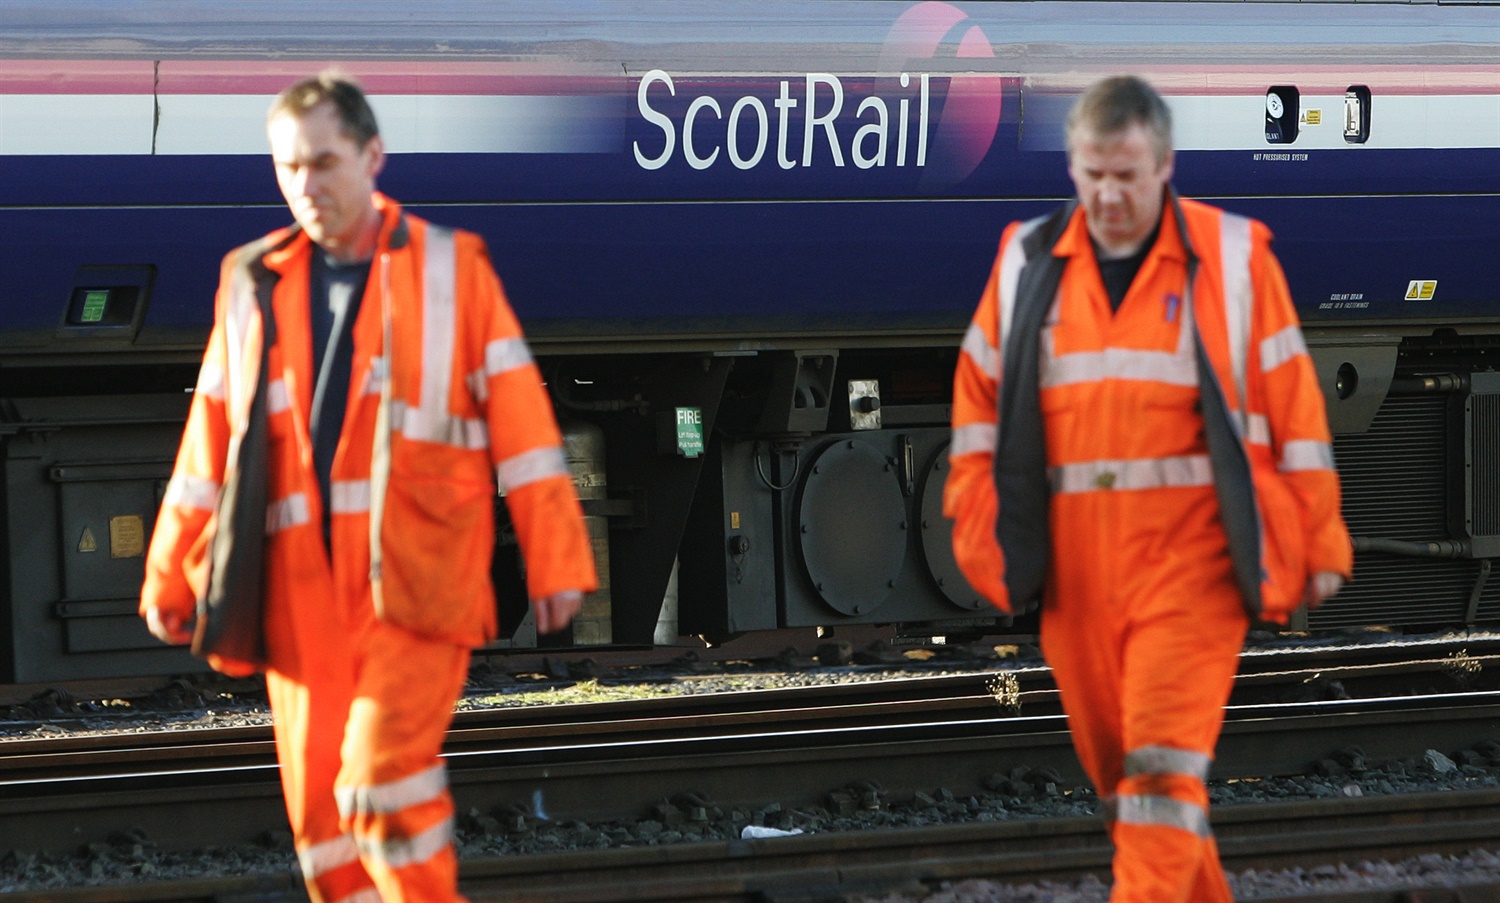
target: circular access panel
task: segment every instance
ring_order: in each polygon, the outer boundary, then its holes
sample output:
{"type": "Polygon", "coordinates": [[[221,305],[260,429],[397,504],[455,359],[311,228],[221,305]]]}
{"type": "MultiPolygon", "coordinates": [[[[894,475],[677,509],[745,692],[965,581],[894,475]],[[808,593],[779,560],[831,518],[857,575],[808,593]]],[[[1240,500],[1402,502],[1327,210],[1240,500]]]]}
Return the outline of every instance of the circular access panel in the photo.
{"type": "Polygon", "coordinates": [[[902,568],[907,546],[906,510],[900,488],[887,457],[867,443],[847,439],[826,447],[814,458],[804,477],[797,512],[800,547],[807,577],[823,601],[844,615],[868,615],[886,601],[902,568]]]}
{"type": "Polygon", "coordinates": [[[934,457],[922,478],[920,491],[921,545],[929,571],[942,594],[957,607],[968,612],[990,610],[989,604],[960,571],[953,553],[952,524],[943,514],[943,492],[949,469],[946,443],[934,457]]]}

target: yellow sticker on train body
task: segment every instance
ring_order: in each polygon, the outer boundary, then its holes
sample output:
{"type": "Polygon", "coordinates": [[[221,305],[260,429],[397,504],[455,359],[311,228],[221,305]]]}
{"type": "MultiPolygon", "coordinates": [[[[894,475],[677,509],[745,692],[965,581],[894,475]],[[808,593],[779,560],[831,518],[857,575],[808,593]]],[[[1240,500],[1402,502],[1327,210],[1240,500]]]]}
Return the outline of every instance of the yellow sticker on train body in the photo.
{"type": "Polygon", "coordinates": [[[1433,299],[1437,285],[1437,280],[1410,280],[1404,301],[1428,301],[1433,299]]]}

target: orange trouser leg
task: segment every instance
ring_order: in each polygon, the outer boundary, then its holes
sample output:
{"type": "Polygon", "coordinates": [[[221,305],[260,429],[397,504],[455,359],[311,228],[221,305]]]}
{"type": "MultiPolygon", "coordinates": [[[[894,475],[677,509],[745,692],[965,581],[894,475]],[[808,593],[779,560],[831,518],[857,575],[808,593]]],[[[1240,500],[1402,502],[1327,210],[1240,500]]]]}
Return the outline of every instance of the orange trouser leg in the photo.
{"type": "Polygon", "coordinates": [[[382,900],[428,903],[457,900],[457,856],[452,842],[454,808],[439,752],[456,702],[465,682],[470,656],[468,648],[433,641],[382,623],[375,623],[364,633],[354,701],[349,710],[336,793],[344,822],[358,845],[361,860],[379,888],[382,900]]]}
{"type": "MultiPolygon", "coordinates": [[[[359,860],[352,838],[341,825],[334,791],[348,710],[353,695],[358,631],[351,626],[350,614],[357,609],[347,598],[336,593],[327,573],[268,567],[264,623],[267,651],[266,686],[273,715],[280,774],[290,825],[309,895],[315,903],[358,903],[376,898],[375,886],[359,860]]],[[[269,538],[273,545],[287,540],[281,535],[269,538]]]]}
{"type": "MultiPolygon", "coordinates": [[[[1103,798],[1130,818],[1122,818],[1111,830],[1116,846],[1114,900],[1207,903],[1230,900],[1211,838],[1206,832],[1207,796],[1197,775],[1144,773],[1127,777],[1127,756],[1133,751],[1154,747],[1211,757],[1248,622],[1236,591],[1222,582],[1188,592],[1155,592],[1130,600],[1106,591],[1050,600],[1043,613],[1042,644],[1057,681],[1079,759],[1103,798]],[[1196,810],[1204,828],[1201,832],[1173,824],[1190,823],[1196,810]]],[[[1139,581],[1159,588],[1171,581],[1139,581]]]]}
{"type": "Polygon", "coordinates": [[[1118,818],[1110,831],[1117,847],[1113,865],[1115,882],[1111,899],[1118,902],[1153,903],[1157,901],[1191,901],[1195,903],[1213,903],[1230,900],[1208,826],[1206,791],[1201,780],[1191,775],[1145,775],[1129,776],[1119,787],[1118,818]],[[1227,890],[1221,897],[1213,889],[1221,884],[1227,890]]]}
{"type": "MultiPolygon", "coordinates": [[[[272,668],[266,675],[268,696],[274,713],[274,727],[284,796],[293,837],[309,895],[315,903],[348,903],[378,899],[372,880],[361,863],[352,837],[341,826],[333,788],[340,765],[339,756],[351,681],[337,679],[336,669],[322,668],[314,677],[314,687],[272,668]]],[[[331,642],[324,665],[340,657],[344,651],[331,642]]]]}

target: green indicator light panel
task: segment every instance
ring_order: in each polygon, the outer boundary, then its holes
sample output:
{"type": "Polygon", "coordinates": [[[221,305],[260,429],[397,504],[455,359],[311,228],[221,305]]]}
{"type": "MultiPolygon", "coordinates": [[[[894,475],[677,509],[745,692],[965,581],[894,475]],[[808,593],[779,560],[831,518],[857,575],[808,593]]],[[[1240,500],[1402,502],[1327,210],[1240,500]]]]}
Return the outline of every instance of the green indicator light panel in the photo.
{"type": "Polygon", "coordinates": [[[85,292],[80,320],[81,323],[98,323],[103,322],[109,296],[109,290],[89,290],[85,292]]]}

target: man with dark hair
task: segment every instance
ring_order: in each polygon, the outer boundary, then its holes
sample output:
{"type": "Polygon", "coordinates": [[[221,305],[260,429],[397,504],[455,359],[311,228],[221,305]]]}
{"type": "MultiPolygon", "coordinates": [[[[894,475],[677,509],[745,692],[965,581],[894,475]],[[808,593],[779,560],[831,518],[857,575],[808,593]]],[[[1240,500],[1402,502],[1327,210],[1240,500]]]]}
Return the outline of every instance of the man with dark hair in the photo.
{"type": "Polygon", "coordinates": [[[439,751],[467,672],[470,650],[497,634],[495,598],[489,575],[494,541],[493,499],[503,491],[527,565],[527,581],[539,632],[566,627],[596,583],[592,553],[545,388],[479,236],[426,223],[374,189],[386,157],[372,111],[358,86],[327,72],[287,88],[272,106],[266,126],[277,180],[296,223],[232,252],[223,261],[215,319],[180,450],[148,555],[140,612],[164,641],[194,643],[216,668],[235,673],[264,669],[288,814],[307,887],[314,901],[457,899],[452,801],[439,751]],[[264,515],[252,510],[249,524],[264,525],[262,655],[255,658],[203,640],[214,572],[249,545],[231,527],[252,483],[265,492],[264,515]],[[256,480],[241,472],[251,437],[263,437],[265,454],[256,480]]]}
{"type": "Polygon", "coordinates": [[[954,553],[966,577],[999,608],[1019,614],[1041,607],[1041,646],[1054,672],[1079,758],[1097,788],[1115,847],[1113,900],[1209,903],[1231,900],[1209,827],[1206,780],[1242,643],[1252,616],[1283,623],[1298,605],[1316,605],[1336,592],[1353,567],[1324,404],[1285,281],[1264,225],[1175,195],[1170,110],[1153,88],[1136,77],[1100,81],[1080,98],[1067,120],[1068,167],[1077,198],[1048,216],[1007,227],[957,366],[945,513],[955,521],[954,553]]]}

